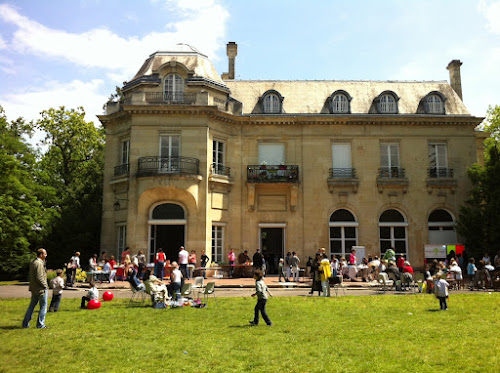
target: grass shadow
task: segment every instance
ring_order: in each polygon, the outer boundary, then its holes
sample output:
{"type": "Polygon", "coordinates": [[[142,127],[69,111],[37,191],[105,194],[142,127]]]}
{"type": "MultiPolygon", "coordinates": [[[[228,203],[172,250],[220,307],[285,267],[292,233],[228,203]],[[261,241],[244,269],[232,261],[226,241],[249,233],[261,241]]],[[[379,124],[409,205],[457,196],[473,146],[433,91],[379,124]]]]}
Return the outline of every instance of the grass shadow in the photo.
{"type": "Polygon", "coordinates": [[[18,326],[11,325],[7,326],[0,326],[0,330],[10,330],[23,329],[23,327],[22,326],[18,326]]]}
{"type": "Polygon", "coordinates": [[[255,327],[255,325],[249,324],[246,324],[242,325],[233,325],[227,326],[230,328],[248,328],[255,327]]]}

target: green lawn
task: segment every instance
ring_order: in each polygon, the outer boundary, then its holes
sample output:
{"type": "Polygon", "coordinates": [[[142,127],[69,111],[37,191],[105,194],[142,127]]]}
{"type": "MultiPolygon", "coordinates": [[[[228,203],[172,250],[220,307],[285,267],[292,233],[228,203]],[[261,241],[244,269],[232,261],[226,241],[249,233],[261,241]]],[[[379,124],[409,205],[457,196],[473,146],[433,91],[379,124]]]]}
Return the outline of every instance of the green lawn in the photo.
{"type": "Polygon", "coordinates": [[[29,299],[0,299],[1,372],[54,372],[69,369],[75,372],[156,372],[176,371],[197,372],[232,372],[236,371],[281,372],[498,372],[500,368],[500,293],[484,293],[452,295],[447,312],[438,311],[438,301],[431,295],[411,295],[349,296],[336,298],[282,297],[271,298],[268,304],[268,313],[275,326],[267,327],[263,322],[255,328],[247,325],[253,314],[254,298],[217,298],[217,305],[211,300],[208,308],[200,309],[191,308],[156,310],[149,307],[128,307],[126,299],[105,303],[100,310],[79,310],[79,299],[62,299],[60,312],[47,315],[47,331],[34,328],[21,329],[20,325],[29,299]]]}

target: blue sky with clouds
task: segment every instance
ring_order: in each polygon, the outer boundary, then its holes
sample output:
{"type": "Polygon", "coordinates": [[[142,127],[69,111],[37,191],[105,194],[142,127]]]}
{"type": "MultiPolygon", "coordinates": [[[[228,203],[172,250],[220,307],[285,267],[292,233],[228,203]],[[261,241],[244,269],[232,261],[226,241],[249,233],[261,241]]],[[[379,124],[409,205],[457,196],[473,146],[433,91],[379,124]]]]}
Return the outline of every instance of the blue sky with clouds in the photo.
{"type": "Polygon", "coordinates": [[[87,119],[97,122],[96,114],[101,114],[103,105],[116,86],[132,77],[151,53],[179,43],[189,43],[210,57],[220,75],[228,69],[224,45],[229,41],[237,41],[236,79],[317,80],[449,80],[447,65],[453,58],[463,60],[462,79],[464,102],[474,116],[484,116],[489,105],[500,105],[500,0],[444,0],[440,1],[414,0],[361,1],[313,0],[307,2],[295,0],[152,0],[148,1],[128,0],[44,0],[0,0],[0,102],[10,120],[21,116],[30,120],[39,118],[39,112],[50,107],[85,107],[87,119]]]}

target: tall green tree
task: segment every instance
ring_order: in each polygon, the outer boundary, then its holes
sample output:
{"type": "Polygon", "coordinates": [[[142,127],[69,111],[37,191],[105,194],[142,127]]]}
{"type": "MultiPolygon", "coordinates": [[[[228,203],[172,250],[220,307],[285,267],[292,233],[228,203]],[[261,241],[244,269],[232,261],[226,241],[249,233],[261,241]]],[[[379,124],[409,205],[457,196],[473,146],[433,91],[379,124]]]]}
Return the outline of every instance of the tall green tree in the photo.
{"type": "Polygon", "coordinates": [[[42,185],[38,185],[32,172],[36,164],[36,152],[26,141],[23,136],[28,136],[32,129],[30,124],[21,119],[9,123],[2,108],[0,107],[0,239],[0,277],[4,279],[22,276],[22,271],[33,256],[29,246],[41,241],[43,236],[47,231],[48,224],[52,217],[52,213],[47,211],[39,199],[40,195],[53,195],[53,190],[49,187],[42,185]]]}
{"type": "Polygon", "coordinates": [[[485,141],[485,159],[484,166],[476,164],[469,168],[468,173],[472,186],[468,201],[460,208],[457,230],[465,239],[469,255],[475,257],[481,257],[485,251],[492,255],[500,250],[500,144],[500,106],[495,106],[488,109],[484,129],[492,134],[485,141]]]}
{"type": "Polygon", "coordinates": [[[41,184],[49,185],[57,191],[57,195],[44,201],[46,205],[58,210],[60,214],[60,218],[52,223],[52,229],[44,243],[45,248],[49,251],[48,264],[52,266],[59,266],[69,259],[70,255],[77,250],[81,251],[83,260],[96,251],[99,247],[102,205],[101,201],[103,173],[104,130],[94,126],[93,122],[85,122],[85,113],[82,107],[68,110],[61,106],[58,110],[52,108],[41,113],[42,118],[36,122],[35,128],[46,134],[41,144],[47,149],[38,163],[37,178],[41,184]]]}

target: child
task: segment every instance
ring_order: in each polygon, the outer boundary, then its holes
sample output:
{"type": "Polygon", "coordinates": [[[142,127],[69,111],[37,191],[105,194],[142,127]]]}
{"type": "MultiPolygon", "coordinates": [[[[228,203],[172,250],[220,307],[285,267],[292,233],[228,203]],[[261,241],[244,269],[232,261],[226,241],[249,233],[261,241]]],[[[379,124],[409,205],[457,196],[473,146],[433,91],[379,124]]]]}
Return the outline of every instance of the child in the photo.
{"type": "Polygon", "coordinates": [[[471,290],[473,290],[474,286],[474,277],[477,270],[477,268],[475,265],[475,260],[474,258],[470,258],[469,263],[467,267],[467,273],[469,280],[469,285],[471,290]]]}
{"type": "Polygon", "coordinates": [[[56,277],[52,279],[50,284],[52,289],[53,289],[53,295],[50,306],[49,307],[49,312],[57,312],[59,309],[59,307],[61,299],[64,286],[64,281],[62,277],[62,273],[63,273],[62,269],[57,269],[56,272],[57,276],[56,277]]]}
{"type": "Polygon", "coordinates": [[[282,258],[279,259],[278,272],[279,278],[279,282],[281,282],[281,278],[283,277],[283,281],[288,282],[288,278],[286,277],[284,265],[284,259],[282,258]]]}
{"type": "Polygon", "coordinates": [[[439,300],[440,304],[440,309],[443,310],[447,310],[448,308],[447,304],[447,300],[449,296],[448,287],[449,289],[449,284],[444,278],[443,280],[444,275],[443,274],[439,272],[440,273],[436,274],[437,281],[435,281],[435,292],[436,296],[439,300]]]}
{"type": "Polygon", "coordinates": [[[268,298],[266,292],[271,296],[272,296],[263,279],[263,273],[261,269],[256,269],[254,274],[254,278],[256,281],[256,292],[252,294],[252,298],[253,297],[257,296],[258,299],[255,308],[254,320],[249,322],[252,325],[258,325],[259,321],[259,311],[260,311],[264,320],[268,326],[272,326],[272,323],[267,314],[265,308],[268,298]]]}
{"type": "Polygon", "coordinates": [[[90,281],[89,284],[89,288],[90,288],[87,295],[82,297],[81,306],[82,309],[86,309],[86,302],[88,302],[91,300],[97,300],[99,297],[99,292],[95,285],[94,281],[90,281]]]}

